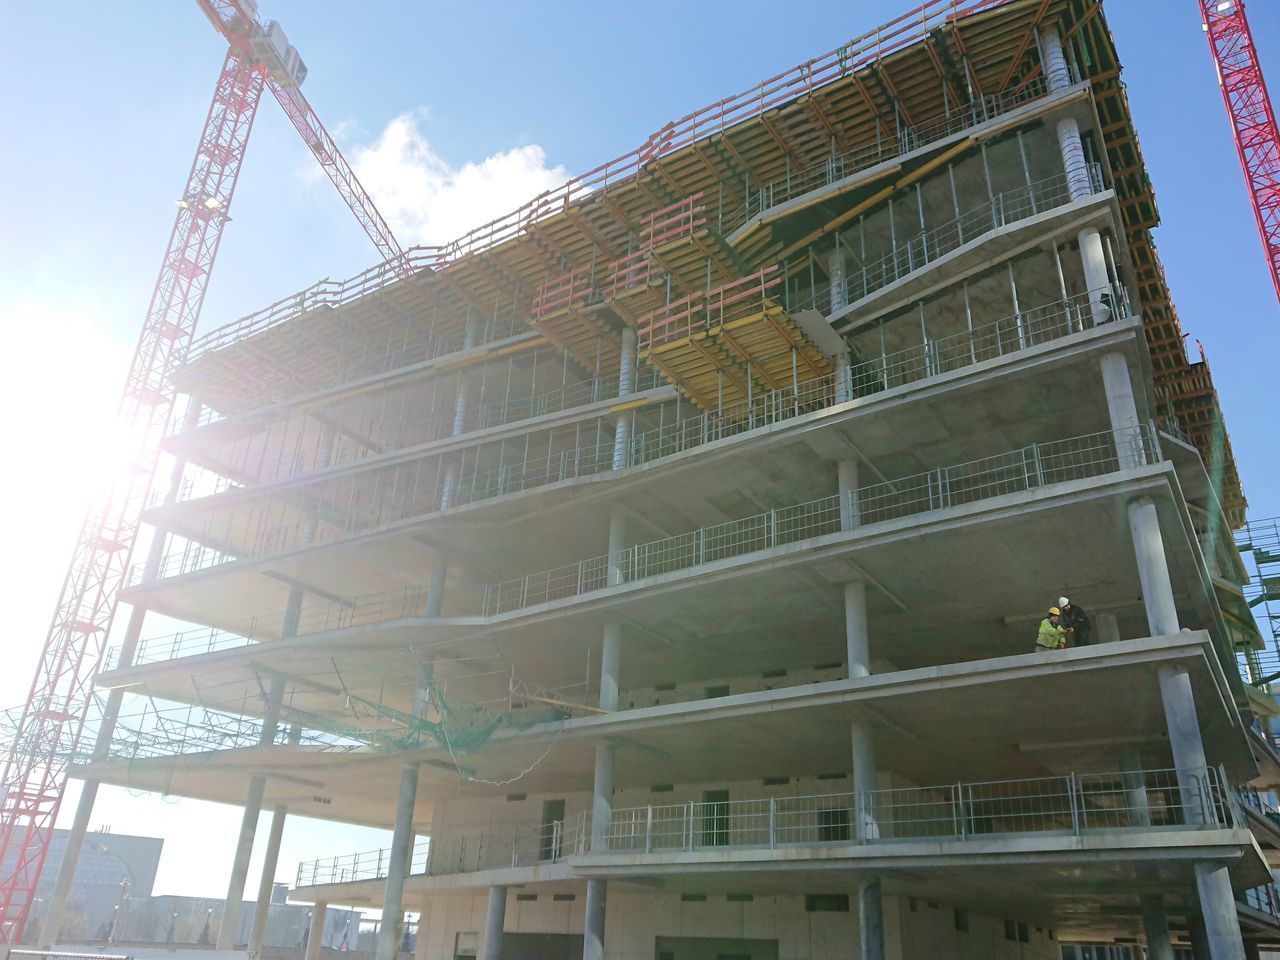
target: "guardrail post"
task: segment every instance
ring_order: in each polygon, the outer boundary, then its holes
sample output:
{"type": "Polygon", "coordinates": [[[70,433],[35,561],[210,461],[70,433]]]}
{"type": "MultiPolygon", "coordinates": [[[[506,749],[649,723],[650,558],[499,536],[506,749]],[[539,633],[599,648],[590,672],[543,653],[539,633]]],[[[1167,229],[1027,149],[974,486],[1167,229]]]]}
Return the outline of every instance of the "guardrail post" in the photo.
{"type": "Polygon", "coordinates": [[[769,800],[768,828],[769,832],[769,845],[770,849],[776,849],[777,843],[777,810],[775,797],[770,797],[769,800]]]}
{"type": "Polygon", "coordinates": [[[963,789],[961,783],[957,783],[951,788],[952,796],[953,824],[953,835],[955,839],[962,840],[966,837],[965,821],[963,807],[963,789]]]}
{"type": "Polygon", "coordinates": [[[1078,805],[1076,792],[1077,784],[1075,772],[1068,776],[1068,785],[1071,817],[1072,823],[1072,831],[1074,835],[1079,836],[1081,831],[1081,827],[1080,818],[1081,812],[1078,805]]]}
{"type": "Polygon", "coordinates": [[[518,827],[513,827],[512,834],[512,845],[511,866],[514,867],[518,866],[518,827]]]}
{"type": "Polygon", "coordinates": [[[687,832],[686,841],[686,849],[691,851],[693,847],[694,821],[694,801],[688,801],[686,809],[687,832]]]}
{"type": "Polygon", "coordinates": [[[645,852],[648,853],[652,851],[653,811],[652,805],[647,805],[646,810],[645,845],[645,852]]]}

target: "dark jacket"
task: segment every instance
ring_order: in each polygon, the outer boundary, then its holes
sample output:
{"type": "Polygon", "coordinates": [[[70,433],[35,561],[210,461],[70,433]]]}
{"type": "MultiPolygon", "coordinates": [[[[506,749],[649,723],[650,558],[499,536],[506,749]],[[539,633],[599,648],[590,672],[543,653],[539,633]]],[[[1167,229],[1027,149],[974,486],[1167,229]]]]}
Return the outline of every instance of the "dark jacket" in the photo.
{"type": "Polygon", "coordinates": [[[1068,609],[1064,610],[1060,622],[1062,627],[1068,631],[1068,638],[1073,646],[1088,645],[1091,641],[1091,623],[1085,611],[1073,602],[1068,609]]]}

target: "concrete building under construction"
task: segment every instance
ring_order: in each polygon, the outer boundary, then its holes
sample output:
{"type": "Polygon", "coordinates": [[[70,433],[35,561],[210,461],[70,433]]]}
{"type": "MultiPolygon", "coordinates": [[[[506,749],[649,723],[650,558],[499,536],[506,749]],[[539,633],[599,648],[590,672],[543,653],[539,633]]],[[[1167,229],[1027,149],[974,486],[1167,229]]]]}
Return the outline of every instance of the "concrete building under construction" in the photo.
{"type": "Polygon", "coordinates": [[[284,818],[292,813],[392,829],[388,851],[321,851],[300,867],[292,899],[327,904],[384,908],[379,960],[397,955],[403,913],[420,913],[416,956],[601,960],[1061,957],[1064,944],[1104,944],[1113,956],[1243,958],[1280,941],[1280,917],[1268,863],[1280,854],[1280,830],[1266,800],[1280,769],[1233,530],[1245,508],[1207,364],[1190,363],[1150,232],[1159,220],[1101,7],[1086,1],[935,3],[659,130],[635,150],[443,248],[421,248],[343,283],[322,283],[203,337],[180,376],[188,408],[167,442],[174,478],[145,515],[157,536],[124,596],[136,611],[116,658],[100,676],[110,710],[78,777],[245,806],[226,902],[241,903],[260,810],[273,810],[259,910],[265,916],[284,818]],[[1061,594],[1090,612],[1093,642],[1037,650],[1037,627],[1061,594]],[[144,615],[192,625],[150,640],[144,615]]]}

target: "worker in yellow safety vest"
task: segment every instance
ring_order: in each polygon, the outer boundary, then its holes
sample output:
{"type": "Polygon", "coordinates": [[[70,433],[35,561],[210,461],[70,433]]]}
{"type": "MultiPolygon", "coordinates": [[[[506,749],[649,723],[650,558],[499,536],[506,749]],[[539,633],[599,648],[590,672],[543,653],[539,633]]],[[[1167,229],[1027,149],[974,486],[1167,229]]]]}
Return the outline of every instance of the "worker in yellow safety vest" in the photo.
{"type": "Polygon", "coordinates": [[[1050,607],[1046,618],[1041,621],[1036,642],[1036,652],[1042,652],[1054,650],[1066,648],[1066,634],[1064,628],[1060,625],[1061,611],[1058,607],[1050,607]]]}

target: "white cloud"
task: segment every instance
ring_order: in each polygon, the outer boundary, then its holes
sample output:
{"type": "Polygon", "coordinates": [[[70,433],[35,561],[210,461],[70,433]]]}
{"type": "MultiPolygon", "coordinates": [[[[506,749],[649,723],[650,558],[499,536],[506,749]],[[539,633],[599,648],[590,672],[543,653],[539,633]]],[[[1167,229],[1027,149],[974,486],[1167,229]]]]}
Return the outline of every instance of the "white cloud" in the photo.
{"type": "Polygon", "coordinates": [[[426,111],[420,110],[394,117],[371,145],[354,148],[350,157],[357,174],[402,245],[449,243],[472,228],[511,212],[540,193],[564,183],[569,175],[563,166],[548,167],[545,151],[539,145],[528,145],[496,153],[478,162],[469,162],[454,168],[434,151],[419,127],[426,111]]]}

